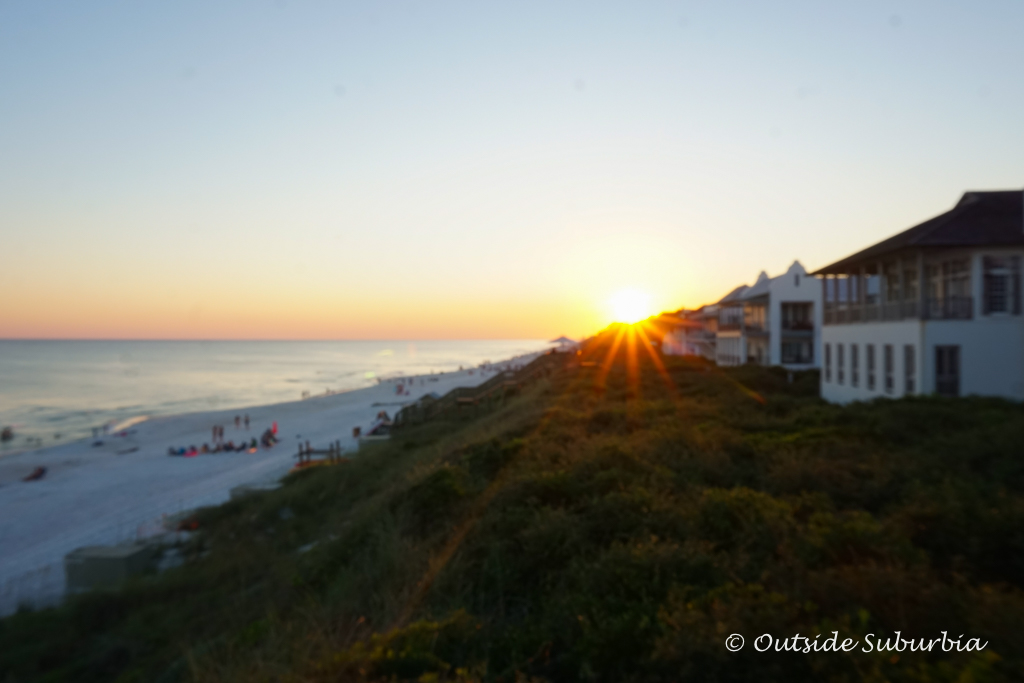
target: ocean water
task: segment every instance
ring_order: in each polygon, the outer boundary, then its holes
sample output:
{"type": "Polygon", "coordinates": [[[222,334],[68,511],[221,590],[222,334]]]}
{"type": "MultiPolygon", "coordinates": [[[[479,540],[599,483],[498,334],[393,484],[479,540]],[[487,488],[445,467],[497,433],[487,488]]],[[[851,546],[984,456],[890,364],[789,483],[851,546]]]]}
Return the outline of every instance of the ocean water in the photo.
{"type": "Polygon", "coordinates": [[[543,340],[400,341],[312,341],[302,342],[256,341],[42,341],[0,340],[0,427],[12,426],[16,438],[0,445],[0,456],[89,436],[94,428],[135,418],[261,405],[296,400],[304,396],[356,389],[376,384],[379,378],[456,370],[548,348],[543,340]]]}

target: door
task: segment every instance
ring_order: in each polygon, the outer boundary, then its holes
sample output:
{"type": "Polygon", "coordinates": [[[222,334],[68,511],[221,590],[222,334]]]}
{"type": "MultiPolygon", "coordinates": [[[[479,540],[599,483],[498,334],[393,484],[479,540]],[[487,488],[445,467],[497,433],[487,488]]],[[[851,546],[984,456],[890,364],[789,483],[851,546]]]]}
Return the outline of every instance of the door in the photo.
{"type": "Polygon", "coordinates": [[[958,396],[960,389],[960,346],[945,345],[947,346],[935,346],[936,393],[943,396],[958,396]]]}

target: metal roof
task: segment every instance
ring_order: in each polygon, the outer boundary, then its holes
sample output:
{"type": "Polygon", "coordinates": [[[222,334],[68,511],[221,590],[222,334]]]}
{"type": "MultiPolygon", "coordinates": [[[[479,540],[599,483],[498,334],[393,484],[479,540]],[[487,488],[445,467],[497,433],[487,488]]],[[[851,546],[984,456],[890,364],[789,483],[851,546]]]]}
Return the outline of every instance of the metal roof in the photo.
{"type": "Polygon", "coordinates": [[[841,260],[815,271],[812,275],[841,274],[853,266],[907,249],[1024,245],[1024,190],[1006,191],[980,191],[966,192],[953,209],[919,224],[841,260]]]}

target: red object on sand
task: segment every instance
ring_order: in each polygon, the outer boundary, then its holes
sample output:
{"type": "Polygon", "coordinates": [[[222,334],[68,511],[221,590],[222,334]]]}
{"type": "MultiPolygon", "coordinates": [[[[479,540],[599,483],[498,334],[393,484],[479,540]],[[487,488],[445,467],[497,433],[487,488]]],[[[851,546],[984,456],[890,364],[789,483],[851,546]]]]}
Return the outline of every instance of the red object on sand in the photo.
{"type": "Polygon", "coordinates": [[[277,421],[272,422],[272,433],[276,435],[278,431],[277,421]]]}
{"type": "Polygon", "coordinates": [[[22,480],[26,482],[39,480],[43,478],[47,472],[47,468],[41,466],[35,468],[30,474],[22,480]]]}

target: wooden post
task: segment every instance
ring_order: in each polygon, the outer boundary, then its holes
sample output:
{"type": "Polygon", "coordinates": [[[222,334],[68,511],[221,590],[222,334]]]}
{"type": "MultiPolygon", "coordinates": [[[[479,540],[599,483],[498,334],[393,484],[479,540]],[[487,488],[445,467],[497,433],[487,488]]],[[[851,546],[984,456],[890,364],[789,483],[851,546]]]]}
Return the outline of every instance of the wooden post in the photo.
{"type": "MultiPolygon", "coordinates": [[[[926,278],[924,256],[923,250],[919,250],[917,254],[918,284],[918,316],[920,320],[925,320],[927,317],[926,307],[927,303],[927,291],[928,283],[926,278]]],[[[920,387],[921,374],[917,373],[918,385],[920,387]]],[[[918,354],[919,356],[923,355],[923,345],[918,354]]],[[[919,360],[918,367],[922,367],[919,360]]]]}
{"type": "Polygon", "coordinates": [[[905,281],[903,269],[903,262],[901,257],[896,260],[898,291],[898,296],[897,300],[898,304],[897,308],[898,312],[898,319],[903,320],[903,303],[905,295],[905,281]]]}

